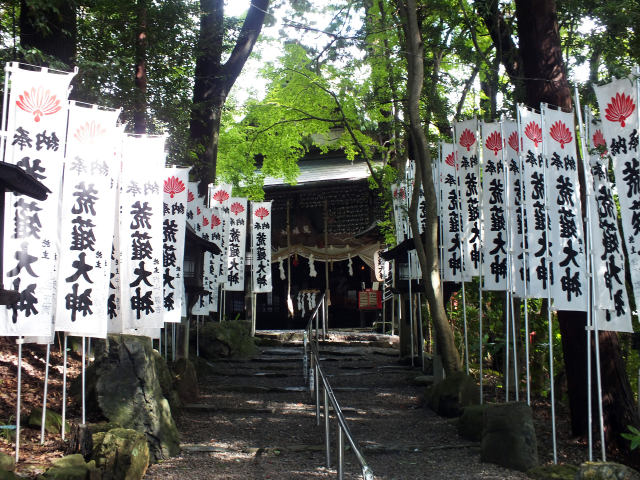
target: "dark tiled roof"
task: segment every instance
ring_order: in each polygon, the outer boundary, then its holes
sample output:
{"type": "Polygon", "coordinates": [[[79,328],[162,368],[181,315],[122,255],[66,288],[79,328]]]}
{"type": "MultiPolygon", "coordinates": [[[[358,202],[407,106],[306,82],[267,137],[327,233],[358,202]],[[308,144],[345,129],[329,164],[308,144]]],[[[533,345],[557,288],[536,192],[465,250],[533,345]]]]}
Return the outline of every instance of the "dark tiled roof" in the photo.
{"type": "MultiPolygon", "coordinates": [[[[300,172],[297,178],[297,185],[302,185],[322,182],[345,181],[353,181],[362,180],[368,178],[370,174],[368,167],[365,161],[359,160],[350,161],[343,157],[321,158],[305,160],[300,160],[299,165],[300,172]]],[[[264,183],[265,188],[287,186],[283,179],[267,177],[264,183]]],[[[375,162],[374,165],[378,165],[381,162],[375,162]]]]}

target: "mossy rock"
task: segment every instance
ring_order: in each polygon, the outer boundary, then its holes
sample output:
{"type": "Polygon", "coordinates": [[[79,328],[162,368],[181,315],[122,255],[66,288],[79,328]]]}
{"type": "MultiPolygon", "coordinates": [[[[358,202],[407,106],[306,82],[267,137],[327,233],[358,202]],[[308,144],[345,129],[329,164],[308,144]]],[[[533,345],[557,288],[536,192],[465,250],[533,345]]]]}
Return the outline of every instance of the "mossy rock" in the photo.
{"type": "Polygon", "coordinates": [[[574,480],[579,469],[576,465],[562,464],[550,465],[539,466],[529,470],[526,472],[529,477],[536,480],[574,480]]]}
{"type": "MultiPolygon", "coordinates": [[[[47,409],[45,417],[45,431],[54,434],[61,433],[62,421],[62,417],[57,413],[47,409]]],[[[42,424],[42,408],[38,407],[34,407],[30,414],[27,422],[29,426],[36,429],[40,429],[42,424]]],[[[70,432],[70,423],[66,422],[65,430],[70,432]]]]}
{"type": "Polygon", "coordinates": [[[150,454],[146,436],[142,433],[129,429],[117,428],[106,432],[101,432],[94,435],[94,449],[91,456],[102,473],[102,480],[137,480],[142,479],[148,467],[150,459],[150,454]]]}
{"type": "Polygon", "coordinates": [[[199,388],[196,370],[194,364],[189,360],[185,358],[181,358],[174,363],[172,367],[175,377],[175,389],[181,401],[187,403],[194,403],[199,398],[199,388]]]}
{"type": "Polygon", "coordinates": [[[18,478],[13,471],[0,470],[0,480],[19,480],[19,476],[18,478]]]}
{"type": "Polygon", "coordinates": [[[586,462],[581,464],[575,478],[577,480],[640,480],[640,473],[633,469],[627,466],[613,462],[586,462]]]}
{"type": "Polygon", "coordinates": [[[67,456],[54,461],[52,467],[47,470],[44,474],[38,477],[40,480],[97,480],[101,479],[101,474],[96,467],[95,461],[86,462],[81,454],[76,454],[67,456]]]}
{"type": "Polygon", "coordinates": [[[257,348],[254,337],[251,336],[251,327],[250,322],[237,320],[232,321],[214,322],[206,322],[201,326],[199,334],[200,355],[205,358],[210,360],[227,357],[234,357],[245,358],[253,356],[257,353],[257,348]]]}
{"type": "Polygon", "coordinates": [[[428,406],[441,416],[448,417],[456,417],[461,415],[465,407],[479,403],[479,389],[474,378],[461,372],[457,372],[450,375],[442,381],[428,388],[426,392],[426,397],[428,406]]]}
{"type": "Polygon", "coordinates": [[[471,441],[480,442],[482,438],[483,422],[483,417],[484,411],[487,407],[487,405],[470,405],[472,406],[465,407],[461,416],[458,421],[458,434],[463,438],[471,441]]]}
{"type": "Polygon", "coordinates": [[[13,455],[9,455],[3,452],[0,452],[0,472],[5,471],[13,471],[15,468],[15,458],[13,455]]]}
{"type": "Polygon", "coordinates": [[[153,350],[152,353],[155,365],[156,373],[163,395],[169,403],[172,414],[177,414],[182,407],[182,403],[181,398],[175,386],[175,380],[165,360],[157,350],[153,350]]]}
{"type": "Polygon", "coordinates": [[[88,424],[89,432],[94,436],[99,433],[104,433],[115,428],[121,428],[122,426],[116,423],[112,422],[101,422],[95,423],[88,424]]]}

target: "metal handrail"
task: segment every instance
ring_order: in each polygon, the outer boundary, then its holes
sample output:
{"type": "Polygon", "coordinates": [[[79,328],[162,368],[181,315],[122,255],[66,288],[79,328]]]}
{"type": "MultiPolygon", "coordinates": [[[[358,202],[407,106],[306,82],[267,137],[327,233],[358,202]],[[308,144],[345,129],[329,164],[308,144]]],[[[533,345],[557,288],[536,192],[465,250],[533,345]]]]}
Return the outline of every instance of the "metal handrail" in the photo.
{"type": "Polygon", "coordinates": [[[327,468],[331,468],[329,401],[333,407],[338,425],[337,447],[338,461],[337,476],[339,480],[343,480],[344,460],[344,437],[346,437],[361,467],[363,480],[373,480],[374,476],[352,435],[340,406],[330,384],[320,366],[318,345],[319,337],[319,321],[318,316],[321,306],[323,313],[323,338],[326,338],[326,311],[324,307],[326,299],[324,293],[320,301],[312,313],[303,335],[304,341],[304,353],[303,364],[305,381],[308,377],[310,390],[315,392],[316,410],[316,423],[320,426],[320,382],[323,389],[325,434],[325,441],[327,468]],[[312,338],[312,330],[315,318],[315,334],[312,338]],[[307,369],[309,359],[310,357],[311,368],[307,369]]]}

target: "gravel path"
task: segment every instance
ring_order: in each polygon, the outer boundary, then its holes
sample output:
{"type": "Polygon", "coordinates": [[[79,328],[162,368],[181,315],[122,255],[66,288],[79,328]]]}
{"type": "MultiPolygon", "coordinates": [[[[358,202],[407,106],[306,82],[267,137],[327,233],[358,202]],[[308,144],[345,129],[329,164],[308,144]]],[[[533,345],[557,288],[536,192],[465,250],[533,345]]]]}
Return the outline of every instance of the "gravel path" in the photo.
{"type": "MultiPolygon", "coordinates": [[[[304,389],[305,382],[302,373],[302,344],[288,343],[275,347],[262,347],[259,357],[245,361],[211,361],[208,373],[200,377],[201,395],[198,404],[185,409],[178,422],[184,449],[180,456],[150,467],[145,479],[280,479],[336,479],[336,452],[332,452],[332,468],[326,468],[323,419],[317,427],[312,396],[304,389]]],[[[367,343],[331,341],[321,346],[322,368],[328,376],[352,432],[376,478],[382,480],[437,479],[526,479],[524,474],[479,462],[479,445],[459,438],[452,421],[439,417],[422,406],[422,387],[412,385],[411,380],[420,373],[419,369],[398,365],[396,351],[367,343]]],[[[362,479],[358,462],[351,451],[346,451],[344,479],[362,479]]],[[[337,426],[332,415],[330,429],[334,446],[337,426]]]]}

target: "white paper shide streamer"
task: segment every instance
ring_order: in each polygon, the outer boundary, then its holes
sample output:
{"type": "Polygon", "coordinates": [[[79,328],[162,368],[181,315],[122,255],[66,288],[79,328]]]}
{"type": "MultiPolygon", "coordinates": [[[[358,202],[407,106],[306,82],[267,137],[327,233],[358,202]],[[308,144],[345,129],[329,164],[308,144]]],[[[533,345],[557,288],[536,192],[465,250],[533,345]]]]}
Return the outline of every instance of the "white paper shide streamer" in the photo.
{"type": "Polygon", "coordinates": [[[163,203],[163,280],[164,309],[163,322],[176,323],[181,321],[182,304],[183,300],[182,293],[186,219],[188,191],[187,187],[189,169],[181,168],[165,168],[163,187],[164,196],[163,203]]]}
{"type": "Polygon", "coordinates": [[[272,291],[272,274],[271,270],[272,256],[271,239],[272,217],[272,206],[271,202],[252,202],[252,233],[253,271],[252,279],[253,283],[252,288],[254,293],[267,293],[272,291]]]}
{"type": "Polygon", "coordinates": [[[39,180],[51,191],[45,201],[39,201],[29,197],[8,192],[5,197],[4,258],[3,284],[5,288],[18,291],[20,295],[19,300],[15,305],[3,310],[0,334],[12,336],[52,336],[52,319],[55,311],[58,245],[60,222],[58,214],[61,186],[69,85],[75,74],[53,73],[45,70],[31,71],[20,69],[14,62],[6,70],[11,82],[6,114],[8,118],[5,162],[16,165],[39,180]]]}
{"type": "Polygon", "coordinates": [[[148,136],[128,136],[124,138],[122,176],[120,198],[121,213],[120,230],[120,246],[122,254],[121,267],[121,286],[123,325],[126,331],[142,334],[144,329],[157,329],[163,327],[163,305],[164,301],[162,268],[163,264],[163,218],[162,209],[165,154],[164,149],[165,138],[148,136]]]}
{"type": "Polygon", "coordinates": [[[230,200],[229,211],[229,228],[227,254],[227,273],[225,285],[225,290],[232,291],[244,291],[244,285],[246,246],[247,198],[232,197],[230,200]]]}
{"type": "Polygon", "coordinates": [[[72,102],[69,108],[69,121],[61,216],[61,246],[59,259],[58,292],[56,322],[55,328],[73,335],[105,338],[107,333],[107,314],[111,268],[111,255],[117,196],[117,178],[120,168],[120,161],[113,156],[113,145],[119,135],[116,126],[119,111],[82,107],[72,102]]]}

